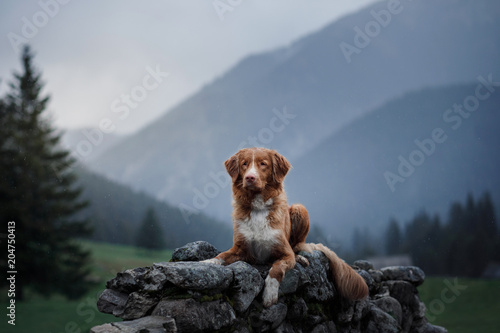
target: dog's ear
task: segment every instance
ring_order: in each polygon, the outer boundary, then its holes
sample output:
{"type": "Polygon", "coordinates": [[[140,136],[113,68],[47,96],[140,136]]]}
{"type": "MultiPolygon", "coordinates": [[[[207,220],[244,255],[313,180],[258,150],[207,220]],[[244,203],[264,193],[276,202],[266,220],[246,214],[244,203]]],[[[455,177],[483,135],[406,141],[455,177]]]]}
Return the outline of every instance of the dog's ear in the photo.
{"type": "Polygon", "coordinates": [[[233,182],[235,182],[238,177],[239,173],[239,159],[237,155],[237,153],[230,158],[224,162],[225,167],[233,182]]]}
{"type": "Polygon", "coordinates": [[[273,179],[278,183],[282,183],[286,175],[291,168],[291,165],[285,157],[274,151],[272,153],[273,179]]]}

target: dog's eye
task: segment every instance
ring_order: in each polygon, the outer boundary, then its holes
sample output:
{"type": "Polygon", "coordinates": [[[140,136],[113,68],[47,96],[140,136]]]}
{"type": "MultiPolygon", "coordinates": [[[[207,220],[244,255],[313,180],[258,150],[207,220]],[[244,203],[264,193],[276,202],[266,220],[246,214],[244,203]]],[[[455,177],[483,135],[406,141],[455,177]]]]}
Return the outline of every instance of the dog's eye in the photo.
{"type": "Polygon", "coordinates": [[[243,162],[242,166],[243,164],[243,166],[247,166],[247,162],[245,162],[247,161],[243,162]]]}
{"type": "Polygon", "coordinates": [[[260,162],[261,167],[262,166],[266,166],[267,165],[266,162],[262,161],[263,162],[260,162]]]}

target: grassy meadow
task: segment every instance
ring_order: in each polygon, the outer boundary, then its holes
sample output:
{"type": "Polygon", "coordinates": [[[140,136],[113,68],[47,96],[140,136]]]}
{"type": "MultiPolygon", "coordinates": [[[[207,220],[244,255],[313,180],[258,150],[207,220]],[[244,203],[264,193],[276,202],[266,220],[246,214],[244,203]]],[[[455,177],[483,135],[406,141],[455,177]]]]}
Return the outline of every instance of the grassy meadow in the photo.
{"type": "MultiPolygon", "coordinates": [[[[83,245],[91,251],[93,257],[92,278],[96,280],[97,285],[79,300],[69,301],[61,296],[53,296],[47,299],[36,295],[26,295],[26,301],[16,303],[16,326],[8,325],[6,315],[1,315],[4,319],[0,325],[0,331],[7,333],[13,332],[22,333],[32,332],[47,333],[88,333],[91,327],[109,322],[122,320],[111,315],[100,313],[97,309],[96,304],[98,297],[105,287],[105,282],[115,276],[117,272],[132,268],[151,265],[156,262],[168,261],[171,257],[171,251],[151,252],[145,252],[134,247],[90,242],[84,242],[83,245]]],[[[2,292],[2,304],[7,304],[6,292],[2,292]]]]}
{"type": "Polygon", "coordinates": [[[428,277],[424,283],[418,289],[422,300],[426,304],[427,310],[427,317],[431,323],[445,327],[451,333],[496,333],[500,331],[500,280],[487,280],[477,279],[428,277]]]}
{"type": "MultiPolygon", "coordinates": [[[[171,251],[153,252],[148,253],[133,247],[89,242],[85,242],[84,246],[91,250],[94,260],[92,277],[98,282],[95,288],[78,300],[70,301],[60,296],[53,296],[47,299],[34,295],[27,295],[28,300],[16,303],[16,326],[8,325],[6,315],[0,325],[0,331],[7,333],[15,332],[20,333],[30,332],[51,333],[87,333],[91,327],[108,322],[121,320],[113,316],[100,313],[96,307],[97,298],[104,288],[107,280],[115,276],[117,272],[127,269],[144,266],[148,266],[155,262],[168,261],[171,256],[171,251]]],[[[450,333],[497,333],[500,327],[500,280],[487,280],[428,277],[423,285],[419,287],[420,296],[427,306],[427,317],[434,324],[446,327],[450,333]]],[[[6,292],[2,292],[2,304],[6,304],[6,292]]]]}

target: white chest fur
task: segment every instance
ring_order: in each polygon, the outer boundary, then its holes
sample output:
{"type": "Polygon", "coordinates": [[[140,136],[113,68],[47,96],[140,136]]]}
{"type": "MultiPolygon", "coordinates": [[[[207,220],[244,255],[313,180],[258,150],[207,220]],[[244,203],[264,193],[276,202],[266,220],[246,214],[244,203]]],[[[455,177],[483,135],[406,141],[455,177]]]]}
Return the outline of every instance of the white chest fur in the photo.
{"type": "Polygon", "coordinates": [[[264,202],[261,195],[257,195],[252,204],[252,210],[249,218],[241,221],[237,221],[239,232],[244,236],[249,250],[257,262],[261,263],[265,263],[270,256],[272,247],[276,244],[277,238],[279,231],[270,227],[269,225],[268,216],[273,203],[273,199],[264,202]]]}

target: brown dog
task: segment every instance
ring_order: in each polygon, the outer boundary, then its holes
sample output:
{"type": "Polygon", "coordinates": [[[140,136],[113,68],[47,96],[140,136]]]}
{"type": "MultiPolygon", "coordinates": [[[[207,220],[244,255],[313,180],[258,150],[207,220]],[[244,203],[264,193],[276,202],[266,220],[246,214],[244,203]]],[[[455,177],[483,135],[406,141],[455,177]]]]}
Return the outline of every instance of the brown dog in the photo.
{"type": "Polygon", "coordinates": [[[278,299],[279,286],[287,271],[293,268],[297,261],[308,266],[308,259],[296,254],[300,251],[310,252],[316,250],[323,252],[329,259],[332,276],[341,295],[352,300],[365,298],[368,294],[368,288],[363,278],[358,274],[332,251],[321,244],[304,243],[310,228],[308,213],[305,207],[299,204],[288,206],[286,195],[283,188],[283,181],[291,166],[289,162],[281,155],[275,151],[263,148],[250,148],[241,150],[225,162],[226,169],[232,179],[233,201],[233,247],[214,258],[203,262],[226,265],[239,261],[243,261],[253,264],[264,264],[273,263],[265,282],[265,287],[263,295],[263,305],[268,307],[276,303],[278,299]]]}

